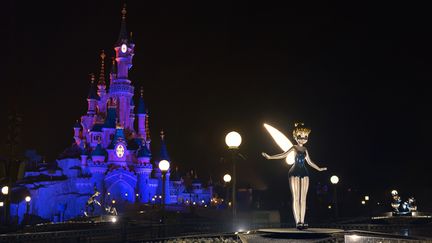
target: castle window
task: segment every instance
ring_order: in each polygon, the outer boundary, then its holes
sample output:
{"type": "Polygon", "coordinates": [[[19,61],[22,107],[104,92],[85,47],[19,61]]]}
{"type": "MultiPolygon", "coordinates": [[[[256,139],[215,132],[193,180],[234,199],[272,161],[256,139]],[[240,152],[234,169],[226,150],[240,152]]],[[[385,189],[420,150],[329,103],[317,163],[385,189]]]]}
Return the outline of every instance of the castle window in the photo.
{"type": "Polygon", "coordinates": [[[98,142],[99,140],[100,138],[101,140],[101,136],[100,135],[96,135],[94,136],[93,137],[93,142],[98,142]]]}

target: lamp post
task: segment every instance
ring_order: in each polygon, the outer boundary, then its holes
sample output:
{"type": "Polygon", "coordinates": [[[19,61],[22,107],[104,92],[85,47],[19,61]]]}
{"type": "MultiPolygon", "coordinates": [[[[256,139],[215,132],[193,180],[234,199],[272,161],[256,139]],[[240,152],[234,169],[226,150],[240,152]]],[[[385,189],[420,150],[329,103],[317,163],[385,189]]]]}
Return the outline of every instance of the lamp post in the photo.
{"type": "Polygon", "coordinates": [[[25,217],[26,215],[26,220],[27,224],[29,222],[29,218],[30,204],[31,198],[30,196],[26,196],[25,198],[26,206],[26,212],[25,217]]]}
{"type": "Polygon", "coordinates": [[[170,164],[167,160],[161,160],[159,163],[159,169],[161,170],[162,174],[162,223],[165,223],[165,202],[166,198],[165,191],[165,179],[167,171],[169,170],[170,164]]]}
{"type": "Polygon", "coordinates": [[[231,151],[232,161],[232,167],[233,165],[232,174],[232,209],[233,223],[235,222],[236,218],[236,167],[236,163],[235,159],[237,154],[238,147],[239,147],[242,141],[240,134],[234,131],[232,131],[227,134],[225,138],[226,145],[227,145],[229,150],[231,151]]]}
{"type": "Polygon", "coordinates": [[[231,183],[231,179],[232,179],[230,175],[229,174],[225,174],[223,177],[223,179],[225,183],[226,190],[225,195],[226,193],[225,197],[227,205],[228,205],[229,200],[229,196],[228,191],[229,193],[228,184],[230,181],[231,183]]]}
{"type": "Polygon", "coordinates": [[[337,184],[339,181],[339,180],[338,176],[334,175],[332,176],[331,176],[330,180],[333,185],[334,190],[333,197],[334,205],[335,209],[334,214],[335,214],[335,218],[338,218],[338,211],[337,194],[337,184]]]}
{"type": "Polygon", "coordinates": [[[5,225],[7,225],[9,220],[9,187],[7,186],[3,186],[1,189],[1,193],[3,194],[5,199],[4,206],[4,221],[5,225]]]}

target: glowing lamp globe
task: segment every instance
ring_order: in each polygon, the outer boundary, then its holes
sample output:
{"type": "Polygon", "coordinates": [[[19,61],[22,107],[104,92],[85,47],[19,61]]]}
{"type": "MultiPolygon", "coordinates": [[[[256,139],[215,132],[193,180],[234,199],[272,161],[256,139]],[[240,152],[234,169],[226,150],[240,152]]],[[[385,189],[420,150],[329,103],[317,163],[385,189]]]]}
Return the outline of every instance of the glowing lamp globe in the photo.
{"type": "Polygon", "coordinates": [[[336,184],[340,181],[339,180],[338,176],[334,175],[332,176],[331,176],[330,180],[332,184],[336,184]]]}
{"type": "Polygon", "coordinates": [[[398,194],[397,190],[392,190],[391,193],[393,196],[397,195],[398,194]]]}
{"type": "Polygon", "coordinates": [[[3,195],[8,195],[9,189],[9,187],[7,186],[5,186],[1,188],[1,191],[3,195]]]}
{"type": "Polygon", "coordinates": [[[224,182],[229,183],[231,180],[231,176],[229,174],[225,174],[223,178],[224,182]]]}
{"type": "Polygon", "coordinates": [[[4,202],[0,202],[0,207],[3,207],[4,206],[4,202]]]}
{"type": "Polygon", "coordinates": [[[27,203],[31,201],[31,197],[30,196],[27,196],[26,195],[25,200],[27,203]]]}
{"type": "Polygon", "coordinates": [[[168,170],[170,166],[170,163],[166,160],[161,160],[159,163],[159,169],[163,172],[169,171],[168,170]]]}
{"type": "Polygon", "coordinates": [[[231,149],[237,149],[240,145],[242,141],[240,134],[234,131],[228,133],[225,138],[226,145],[231,149]]]}

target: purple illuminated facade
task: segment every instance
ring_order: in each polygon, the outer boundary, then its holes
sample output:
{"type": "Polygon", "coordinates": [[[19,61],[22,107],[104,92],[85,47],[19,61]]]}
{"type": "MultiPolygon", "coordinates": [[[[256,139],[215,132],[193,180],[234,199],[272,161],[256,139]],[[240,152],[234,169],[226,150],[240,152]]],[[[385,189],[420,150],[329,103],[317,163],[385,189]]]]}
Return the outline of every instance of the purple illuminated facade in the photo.
{"type": "MultiPolygon", "coordinates": [[[[122,9],[122,17],[121,28],[118,40],[114,46],[115,54],[109,75],[109,86],[106,81],[105,64],[106,55],[102,51],[100,75],[97,79],[92,74],[91,79],[90,90],[87,97],[88,107],[87,111],[73,127],[74,141],[73,147],[79,153],[72,156],[67,156],[57,161],[58,168],[53,171],[38,171],[26,172],[24,183],[18,186],[19,190],[25,189],[32,198],[30,209],[30,213],[52,221],[61,221],[83,215],[85,204],[90,195],[97,189],[102,194],[97,198],[104,206],[111,205],[115,200],[115,205],[120,213],[136,204],[153,203],[160,203],[160,196],[162,192],[162,177],[157,165],[160,160],[165,159],[170,161],[165,142],[163,132],[161,132],[161,149],[156,157],[152,158],[149,128],[149,115],[144,103],[142,87],[136,104],[134,98],[137,92],[128,74],[132,66],[135,45],[126,30],[126,9],[122,9]]],[[[183,178],[174,171],[173,177],[169,170],[166,175],[166,204],[183,204],[195,202],[199,205],[209,204],[212,196],[212,185],[204,188],[199,180],[192,178],[190,185],[185,185],[183,178]]],[[[24,200],[12,204],[11,213],[21,219],[26,209],[24,200]]]]}

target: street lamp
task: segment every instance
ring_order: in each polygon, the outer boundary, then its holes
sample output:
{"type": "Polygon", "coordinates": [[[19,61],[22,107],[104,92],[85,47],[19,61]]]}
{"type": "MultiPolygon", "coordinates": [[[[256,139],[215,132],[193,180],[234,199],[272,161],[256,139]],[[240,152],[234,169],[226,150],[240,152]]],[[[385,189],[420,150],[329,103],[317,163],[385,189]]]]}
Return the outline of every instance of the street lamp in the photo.
{"type": "Polygon", "coordinates": [[[10,203],[9,187],[7,186],[3,186],[1,189],[1,193],[5,196],[4,209],[4,221],[5,225],[7,225],[9,220],[9,201],[10,203]]]}
{"type": "Polygon", "coordinates": [[[225,174],[223,178],[223,179],[225,183],[229,183],[231,180],[231,176],[229,174],[225,174]]]}
{"type": "Polygon", "coordinates": [[[29,211],[31,198],[30,196],[26,196],[25,199],[27,205],[25,206],[27,206],[26,208],[26,212],[28,215],[29,211]]]}
{"type": "Polygon", "coordinates": [[[240,134],[234,131],[233,131],[231,132],[230,132],[226,135],[225,140],[226,144],[231,152],[233,169],[232,172],[232,202],[232,206],[233,222],[235,221],[236,217],[236,164],[235,159],[237,152],[238,148],[240,145],[242,141],[240,134]]]}
{"type": "Polygon", "coordinates": [[[26,206],[26,212],[25,216],[27,220],[26,219],[27,224],[29,222],[29,218],[30,204],[31,198],[30,196],[26,196],[25,198],[26,206]]]}
{"type": "Polygon", "coordinates": [[[333,187],[334,189],[333,198],[335,210],[334,212],[335,216],[335,218],[338,218],[338,212],[337,195],[337,184],[339,181],[339,177],[335,175],[334,175],[332,176],[331,176],[330,180],[333,185],[334,185],[333,187]]]}
{"type": "Polygon", "coordinates": [[[225,138],[226,145],[231,149],[238,149],[242,141],[240,134],[234,131],[233,131],[229,133],[228,133],[225,138]]]}
{"type": "Polygon", "coordinates": [[[225,174],[223,177],[223,179],[225,183],[226,190],[225,195],[226,193],[225,197],[227,205],[228,205],[229,200],[227,199],[229,198],[228,191],[229,191],[228,186],[227,184],[232,181],[230,180],[232,179],[230,175],[229,174],[225,174]]]}
{"type": "Polygon", "coordinates": [[[164,216],[166,196],[165,193],[165,179],[167,171],[169,170],[170,164],[167,160],[161,160],[159,163],[159,168],[162,173],[162,223],[165,223],[164,216]]]}

